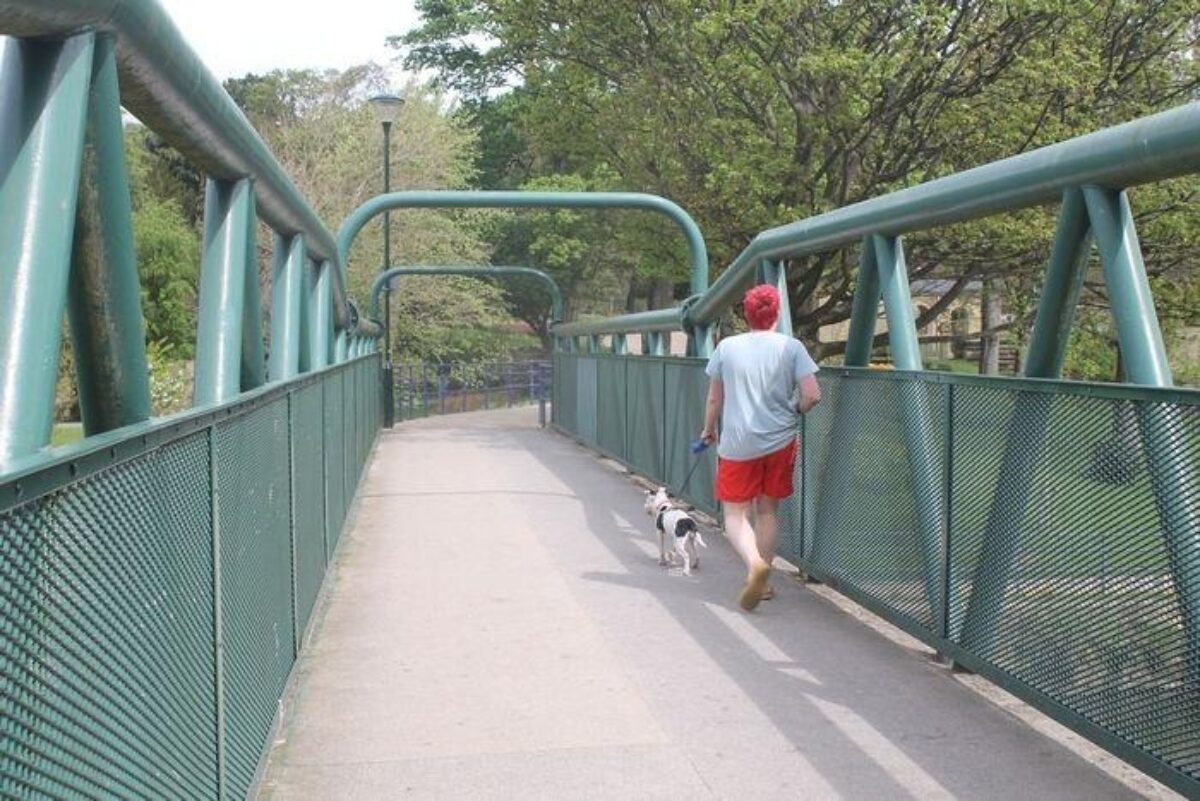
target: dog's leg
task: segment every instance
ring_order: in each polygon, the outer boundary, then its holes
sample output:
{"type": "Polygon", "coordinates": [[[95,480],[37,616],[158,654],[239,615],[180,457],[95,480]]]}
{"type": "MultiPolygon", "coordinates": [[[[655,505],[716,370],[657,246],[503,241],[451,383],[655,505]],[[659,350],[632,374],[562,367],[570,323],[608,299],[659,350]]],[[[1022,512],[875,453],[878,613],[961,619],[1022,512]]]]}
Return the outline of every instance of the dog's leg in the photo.
{"type": "Polygon", "coordinates": [[[659,562],[660,566],[667,566],[671,563],[666,546],[666,539],[667,537],[665,529],[659,529],[660,547],[660,558],[659,562]]]}

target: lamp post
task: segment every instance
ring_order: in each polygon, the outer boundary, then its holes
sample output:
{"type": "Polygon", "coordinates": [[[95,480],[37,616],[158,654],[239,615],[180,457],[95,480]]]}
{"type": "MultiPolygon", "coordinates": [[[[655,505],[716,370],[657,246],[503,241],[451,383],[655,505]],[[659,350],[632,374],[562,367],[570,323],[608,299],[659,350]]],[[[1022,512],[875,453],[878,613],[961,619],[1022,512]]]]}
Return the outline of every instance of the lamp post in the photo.
{"type": "MultiPolygon", "coordinates": [[[[383,156],[384,194],[390,193],[390,133],[392,125],[400,111],[405,99],[397,95],[381,94],[370,98],[370,102],[383,129],[383,156]]],[[[390,428],[394,423],[391,347],[390,332],[390,299],[391,289],[389,285],[384,291],[384,327],[385,341],[383,366],[385,425],[390,428]]],[[[384,251],[381,272],[390,268],[390,213],[386,210],[383,215],[384,251]]]]}

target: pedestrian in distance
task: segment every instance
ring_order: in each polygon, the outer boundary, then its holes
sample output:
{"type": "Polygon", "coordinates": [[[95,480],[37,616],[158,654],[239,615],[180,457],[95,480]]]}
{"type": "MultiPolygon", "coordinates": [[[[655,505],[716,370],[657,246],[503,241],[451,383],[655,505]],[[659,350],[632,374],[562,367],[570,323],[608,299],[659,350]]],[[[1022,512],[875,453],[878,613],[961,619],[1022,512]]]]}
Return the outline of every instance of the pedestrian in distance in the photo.
{"type": "Polygon", "coordinates": [[[726,534],[747,567],[747,580],[739,598],[739,605],[748,612],[775,593],[769,583],[771,565],[777,551],[779,502],[792,494],[797,445],[797,413],[806,414],[821,400],[820,388],[816,378],[817,366],[800,340],[774,330],[779,317],[780,297],[774,286],[759,285],[746,292],[742,306],[750,332],[721,339],[705,368],[710,380],[701,440],[707,443],[718,442],[717,500],[722,501],[726,534]],[[717,435],[717,421],[721,422],[719,442],[717,435]]]}

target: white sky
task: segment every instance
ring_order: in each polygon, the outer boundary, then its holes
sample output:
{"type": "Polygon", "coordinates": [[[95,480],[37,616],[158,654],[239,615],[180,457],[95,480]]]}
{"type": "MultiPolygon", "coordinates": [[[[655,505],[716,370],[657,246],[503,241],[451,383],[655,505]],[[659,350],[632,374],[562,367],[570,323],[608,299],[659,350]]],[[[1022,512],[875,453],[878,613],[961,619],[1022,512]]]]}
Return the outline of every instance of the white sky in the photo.
{"type": "Polygon", "coordinates": [[[402,83],[402,69],[393,61],[398,52],[385,46],[385,37],[402,33],[418,25],[418,17],[411,0],[319,0],[313,4],[293,0],[159,0],[197,54],[219,80],[281,68],[340,68],[371,61],[389,66],[394,84],[402,83]]]}

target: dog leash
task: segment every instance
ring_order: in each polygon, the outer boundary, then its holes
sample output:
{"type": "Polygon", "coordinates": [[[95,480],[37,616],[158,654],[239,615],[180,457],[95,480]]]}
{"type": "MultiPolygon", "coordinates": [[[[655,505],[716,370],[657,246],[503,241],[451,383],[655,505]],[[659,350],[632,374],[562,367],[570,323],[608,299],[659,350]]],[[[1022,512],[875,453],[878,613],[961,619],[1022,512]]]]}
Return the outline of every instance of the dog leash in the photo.
{"type": "MultiPolygon", "coordinates": [[[[678,494],[683,495],[687,488],[694,473],[702,460],[697,457],[688,472],[683,483],[680,488],[678,494]]],[[[701,439],[692,443],[690,450],[693,456],[698,456],[704,452],[710,446],[707,441],[701,439]]]]}

